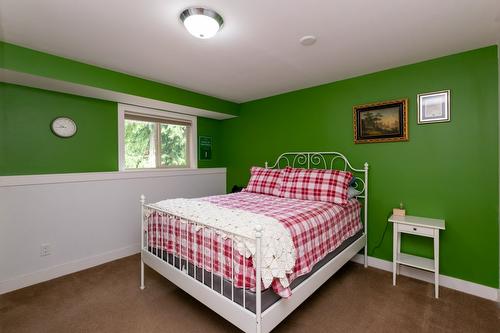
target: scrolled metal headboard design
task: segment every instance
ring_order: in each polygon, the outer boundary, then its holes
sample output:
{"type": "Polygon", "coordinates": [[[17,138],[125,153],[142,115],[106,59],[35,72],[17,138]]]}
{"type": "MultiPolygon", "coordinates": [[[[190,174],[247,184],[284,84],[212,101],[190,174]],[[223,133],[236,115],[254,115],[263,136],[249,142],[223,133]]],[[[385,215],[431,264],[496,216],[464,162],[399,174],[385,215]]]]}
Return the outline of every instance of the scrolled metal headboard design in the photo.
{"type": "Polygon", "coordinates": [[[368,163],[364,162],[364,168],[354,168],[346,157],[342,154],[338,152],[286,152],[279,156],[273,165],[269,165],[268,162],[265,162],[265,168],[280,169],[286,167],[314,169],[334,169],[352,172],[356,177],[354,187],[362,193],[356,197],[365,199],[368,187],[368,163]],[[361,173],[364,177],[359,177],[361,173]]]}

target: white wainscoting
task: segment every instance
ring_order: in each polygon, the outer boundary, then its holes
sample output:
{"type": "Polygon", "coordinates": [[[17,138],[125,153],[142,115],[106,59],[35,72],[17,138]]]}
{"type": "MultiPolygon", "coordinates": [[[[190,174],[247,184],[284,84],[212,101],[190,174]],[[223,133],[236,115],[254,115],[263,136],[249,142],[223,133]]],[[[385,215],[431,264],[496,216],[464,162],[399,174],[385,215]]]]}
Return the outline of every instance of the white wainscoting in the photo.
{"type": "Polygon", "coordinates": [[[226,168],[221,168],[201,169],[91,173],[50,175],[16,176],[0,177],[0,294],[97,265],[139,252],[140,230],[140,212],[139,200],[140,194],[146,194],[146,202],[155,202],[163,199],[177,197],[196,197],[226,193],[226,168]],[[50,244],[51,255],[40,257],[40,245],[46,243],[50,244]]]}

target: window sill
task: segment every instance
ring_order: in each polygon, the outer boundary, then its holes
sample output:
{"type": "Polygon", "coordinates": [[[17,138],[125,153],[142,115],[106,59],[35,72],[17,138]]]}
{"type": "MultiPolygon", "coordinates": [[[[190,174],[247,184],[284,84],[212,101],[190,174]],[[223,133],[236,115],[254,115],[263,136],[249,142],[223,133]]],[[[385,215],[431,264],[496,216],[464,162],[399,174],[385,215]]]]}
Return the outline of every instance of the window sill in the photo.
{"type": "Polygon", "coordinates": [[[194,170],[198,170],[198,168],[183,167],[179,168],[170,168],[164,167],[166,168],[144,168],[126,169],[118,171],[120,172],[153,172],[172,171],[179,171],[194,170]]]}
{"type": "Polygon", "coordinates": [[[33,185],[46,184],[83,182],[102,181],[108,181],[126,179],[155,178],[200,175],[221,174],[226,175],[226,168],[178,168],[174,169],[151,169],[129,170],[110,172],[69,173],[59,174],[22,175],[16,176],[0,176],[0,187],[7,187],[33,185]]]}

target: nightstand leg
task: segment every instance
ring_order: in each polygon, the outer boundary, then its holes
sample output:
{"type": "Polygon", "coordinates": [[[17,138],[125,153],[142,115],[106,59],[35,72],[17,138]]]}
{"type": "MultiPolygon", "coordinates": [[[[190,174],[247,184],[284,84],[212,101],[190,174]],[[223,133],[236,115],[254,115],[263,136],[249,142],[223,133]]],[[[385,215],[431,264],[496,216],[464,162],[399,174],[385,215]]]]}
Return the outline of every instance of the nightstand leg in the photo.
{"type": "Polygon", "coordinates": [[[434,253],[435,273],[435,297],[438,298],[439,296],[439,231],[437,228],[434,232],[434,253]]]}
{"type": "Polygon", "coordinates": [[[397,264],[396,262],[398,254],[398,237],[397,224],[394,224],[393,227],[394,228],[393,235],[393,286],[397,285],[396,284],[396,270],[397,264]]]}
{"type": "MultiPolygon", "coordinates": [[[[398,232],[397,235],[397,254],[401,253],[401,233],[398,232]]],[[[399,275],[400,273],[400,266],[401,266],[398,262],[396,265],[396,274],[399,275]]]]}

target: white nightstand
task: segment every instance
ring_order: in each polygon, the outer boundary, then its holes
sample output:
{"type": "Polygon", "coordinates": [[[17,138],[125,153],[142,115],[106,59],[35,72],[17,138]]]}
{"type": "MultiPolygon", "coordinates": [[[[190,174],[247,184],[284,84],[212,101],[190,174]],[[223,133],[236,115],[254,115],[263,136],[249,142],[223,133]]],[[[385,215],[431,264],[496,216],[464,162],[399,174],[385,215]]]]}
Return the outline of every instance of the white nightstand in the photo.
{"type": "Polygon", "coordinates": [[[445,230],[445,221],[440,219],[435,219],[412,216],[397,216],[393,215],[387,220],[393,223],[393,285],[396,285],[396,275],[399,274],[399,268],[400,264],[434,272],[435,276],[435,297],[438,298],[439,294],[439,230],[445,230]],[[401,233],[405,233],[410,234],[433,238],[434,242],[434,260],[404,253],[401,253],[401,233]]]}

